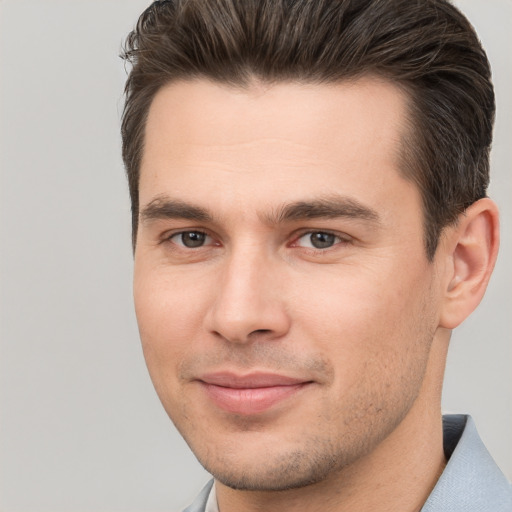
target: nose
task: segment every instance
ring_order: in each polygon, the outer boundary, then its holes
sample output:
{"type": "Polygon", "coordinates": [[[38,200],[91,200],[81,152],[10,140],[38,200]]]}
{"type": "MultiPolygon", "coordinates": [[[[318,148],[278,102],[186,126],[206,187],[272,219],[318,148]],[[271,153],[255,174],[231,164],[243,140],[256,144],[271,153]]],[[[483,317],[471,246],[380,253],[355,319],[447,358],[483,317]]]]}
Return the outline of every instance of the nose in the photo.
{"type": "Polygon", "coordinates": [[[275,340],[285,335],[290,327],[290,319],[285,306],[283,294],[280,285],[279,268],[266,257],[256,251],[247,250],[234,253],[226,260],[218,278],[218,292],[206,315],[205,320],[207,330],[215,335],[233,343],[247,343],[257,340],[275,340]]]}

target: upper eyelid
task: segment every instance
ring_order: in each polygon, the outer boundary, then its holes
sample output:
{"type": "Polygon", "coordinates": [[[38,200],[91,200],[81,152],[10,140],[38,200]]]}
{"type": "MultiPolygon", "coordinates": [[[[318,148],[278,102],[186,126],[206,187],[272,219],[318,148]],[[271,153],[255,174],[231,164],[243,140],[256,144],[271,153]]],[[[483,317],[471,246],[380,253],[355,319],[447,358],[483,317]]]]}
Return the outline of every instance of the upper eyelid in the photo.
{"type": "Polygon", "coordinates": [[[354,237],[345,232],[338,231],[329,229],[309,229],[305,228],[305,229],[296,231],[298,232],[292,237],[296,240],[306,235],[310,234],[319,233],[323,233],[335,236],[343,240],[350,240],[354,239],[354,237]]]}
{"type": "MultiPolygon", "coordinates": [[[[203,229],[196,228],[194,229],[182,229],[168,230],[164,231],[158,235],[157,241],[157,245],[161,245],[163,246],[169,243],[174,245],[179,248],[181,245],[171,240],[171,238],[180,234],[194,232],[201,233],[212,238],[215,242],[215,239],[208,231],[203,229]]],[[[204,247],[205,246],[201,246],[197,248],[204,247]]]]}
{"type": "Polygon", "coordinates": [[[348,245],[352,245],[357,242],[355,238],[343,232],[336,231],[325,229],[310,229],[301,232],[295,236],[289,244],[288,247],[301,249],[312,254],[326,254],[332,251],[338,250],[348,245]],[[322,233],[335,236],[337,239],[332,245],[324,248],[305,247],[299,246],[299,240],[309,234],[313,234],[316,233],[322,233]]]}
{"type": "MultiPolygon", "coordinates": [[[[324,233],[338,237],[342,241],[349,241],[354,240],[354,237],[344,232],[339,231],[326,228],[303,228],[294,231],[285,238],[289,240],[286,244],[294,244],[301,238],[309,234],[320,233],[324,233]]],[[[197,227],[185,228],[178,228],[166,230],[161,234],[159,236],[160,242],[168,241],[173,237],[180,234],[194,232],[201,233],[209,237],[216,242],[221,242],[221,238],[214,233],[211,232],[211,230],[197,227]]]]}
{"type": "Polygon", "coordinates": [[[173,229],[169,229],[162,232],[159,237],[164,240],[180,234],[194,232],[203,234],[214,238],[214,236],[207,230],[203,228],[177,228],[173,229]]]}
{"type": "Polygon", "coordinates": [[[196,233],[204,235],[209,237],[213,239],[213,236],[206,231],[202,230],[195,229],[191,230],[180,230],[172,233],[167,236],[167,238],[171,238],[177,235],[180,235],[188,233],[196,233]]]}
{"type": "Polygon", "coordinates": [[[164,246],[168,244],[175,246],[172,250],[193,251],[197,252],[202,249],[208,249],[220,245],[216,240],[211,234],[204,230],[198,229],[181,229],[169,233],[169,231],[167,235],[164,235],[158,243],[164,246]],[[185,233],[200,233],[211,239],[208,242],[206,239],[204,245],[200,245],[196,247],[187,247],[184,243],[180,243],[176,241],[170,240],[176,236],[182,235],[185,233]]]}

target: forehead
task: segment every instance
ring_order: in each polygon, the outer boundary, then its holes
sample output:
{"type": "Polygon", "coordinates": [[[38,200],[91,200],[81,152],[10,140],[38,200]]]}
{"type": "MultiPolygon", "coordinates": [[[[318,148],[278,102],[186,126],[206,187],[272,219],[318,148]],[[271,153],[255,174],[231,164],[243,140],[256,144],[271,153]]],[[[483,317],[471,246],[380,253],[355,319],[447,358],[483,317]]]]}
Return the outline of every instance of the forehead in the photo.
{"type": "MultiPolygon", "coordinates": [[[[146,128],[144,152],[141,165],[140,205],[146,204],[162,193],[184,198],[212,202],[214,197],[222,196],[226,204],[237,199],[247,208],[251,199],[259,199],[259,207],[276,202],[301,199],[306,191],[316,194],[330,193],[367,194],[395,186],[405,186],[399,172],[399,152],[406,125],[407,99],[402,90],[387,81],[368,77],[354,81],[331,84],[304,84],[298,83],[256,84],[246,89],[238,89],[204,80],[177,82],[166,86],[157,93],[150,108],[146,128]]],[[[374,202],[378,198],[367,198],[374,202]]]]}

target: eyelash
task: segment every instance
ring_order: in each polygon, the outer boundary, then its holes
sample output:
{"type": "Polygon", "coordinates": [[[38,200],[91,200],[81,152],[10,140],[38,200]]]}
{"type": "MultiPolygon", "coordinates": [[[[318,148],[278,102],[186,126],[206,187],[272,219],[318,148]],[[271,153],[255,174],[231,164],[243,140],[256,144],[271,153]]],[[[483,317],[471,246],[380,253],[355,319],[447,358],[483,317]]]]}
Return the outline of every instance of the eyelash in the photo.
{"type": "Polygon", "coordinates": [[[299,240],[309,235],[310,236],[316,234],[326,235],[335,238],[334,242],[331,246],[323,248],[307,247],[302,248],[312,253],[320,254],[336,248],[337,246],[350,244],[353,240],[348,235],[335,232],[327,230],[321,230],[317,229],[315,230],[309,230],[301,232],[296,236],[295,235],[294,240],[290,245],[293,247],[298,245],[299,240]]]}
{"type": "MultiPolygon", "coordinates": [[[[213,239],[213,237],[206,232],[200,229],[190,229],[174,232],[165,236],[161,242],[169,242],[177,246],[186,248],[186,246],[177,243],[172,240],[175,237],[182,236],[186,234],[190,234],[192,233],[213,239]]],[[[202,248],[205,246],[201,245],[196,248],[202,248]]],[[[193,247],[188,247],[188,249],[193,249],[193,247]]]]}
{"type": "MultiPolygon", "coordinates": [[[[302,249],[314,254],[319,254],[324,253],[340,245],[346,245],[352,243],[352,239],[347,235],[334,232],[327,230],[320,230],[310,230],[301,232],[293,237],[293,241],[289,245],[289,247],[301,247],[298,242],[304,237],[316,234],[335,238],[333,244],[327,247],[322,248],[314,247],[306,247],[302,246],[302,249]]],[[[175,242],[171,239],[178,236],[188,234],[192,234],[208,237],[214,240],[214,237],[204,230],[198,229],[191,229],[174,232],[167,235],[160,242],[169,242],[174,245],[185,250],[188,249],[190,250],[199,249],[211,246],[211,244],[206,245],[202,244],[195,247],[187,247],[186,245],[175,242]]],[[[212,245],[220,245],[218,242],[212,245]]]]}

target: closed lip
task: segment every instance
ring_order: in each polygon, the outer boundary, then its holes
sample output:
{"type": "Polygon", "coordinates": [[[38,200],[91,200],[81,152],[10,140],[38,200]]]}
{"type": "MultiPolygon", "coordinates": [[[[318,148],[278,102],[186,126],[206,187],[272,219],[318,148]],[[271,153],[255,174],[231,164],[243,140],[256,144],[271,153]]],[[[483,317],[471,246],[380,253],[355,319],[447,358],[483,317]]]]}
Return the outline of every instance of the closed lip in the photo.
{"type": "Polygon", "coordinates": [[[281,386],[294,386],[311,382],[309,379],[299,378],[279,374],[262,372],[243,374],[239,374],[231,372],[216,372],[202,375],[197,380],[201,381],[207,384],[229,388],[238,389],[252,389],[281,386]]]}
{"type": "Polygon", "coordinates": [[[203,375],[198,380],[210,401],[217,407],[228,413],[245,416],[258,415],[274,408],[277,404],[286,402],[311,383],[313,381],[273,373],[257,372],[246,374],[238,374],[230,372],[218,372],[203,375]]]}

